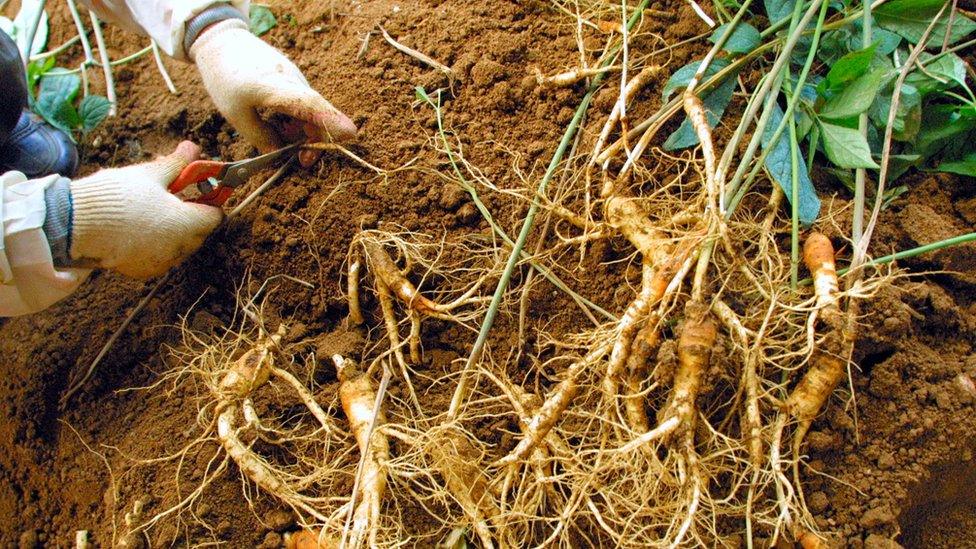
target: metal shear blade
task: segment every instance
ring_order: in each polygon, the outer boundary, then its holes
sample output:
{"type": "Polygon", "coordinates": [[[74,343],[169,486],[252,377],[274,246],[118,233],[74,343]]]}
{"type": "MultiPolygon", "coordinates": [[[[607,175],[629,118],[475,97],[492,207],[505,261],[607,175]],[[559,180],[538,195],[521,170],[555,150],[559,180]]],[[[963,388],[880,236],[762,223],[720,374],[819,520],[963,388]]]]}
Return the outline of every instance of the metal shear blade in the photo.
{"type": "Polygon", "coordinates": [[[190,162],[169,186],[169,191],[175,194],[180,192],[190,185],[195,184],[202,195],[191,201],[214,206],[221,206],[233,193],[234,189],[244,184],[255,173],[275,163],[282,158],[297,152],[298,144],[293,144],[269,153],[241,161],[229,162],[202,160],[190,162]]]}

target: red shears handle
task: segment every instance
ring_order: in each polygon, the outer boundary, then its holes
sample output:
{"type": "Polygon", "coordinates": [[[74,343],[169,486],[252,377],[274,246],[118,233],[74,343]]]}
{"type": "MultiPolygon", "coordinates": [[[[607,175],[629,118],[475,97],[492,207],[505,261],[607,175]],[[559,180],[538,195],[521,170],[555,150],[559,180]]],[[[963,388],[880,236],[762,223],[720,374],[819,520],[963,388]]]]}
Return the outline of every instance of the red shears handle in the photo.
{"type": "MultiPolygon", "coordinates": [[[[210,178],[221,179],[229,163],[220,161],[200,160],[188,164],[168,187],[169,192],[177,194],[189,186],[205,181],[210,178]]],[[[218,185],[216,189],[192,200],[192,202],[218,207],[222,206],[233,193],[234,187],[218,185]]]]}

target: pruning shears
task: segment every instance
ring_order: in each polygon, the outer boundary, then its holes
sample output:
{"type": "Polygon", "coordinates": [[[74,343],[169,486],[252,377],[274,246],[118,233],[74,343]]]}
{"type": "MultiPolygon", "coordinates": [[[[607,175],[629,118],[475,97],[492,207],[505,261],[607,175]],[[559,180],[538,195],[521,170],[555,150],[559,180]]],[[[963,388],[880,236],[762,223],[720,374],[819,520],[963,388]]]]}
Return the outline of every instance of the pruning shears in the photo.
{"type": "Polygon", "coordinates": [[[178,194],[190,185],[196,185],[200,195],[190,201],[197,203],[218,207],[222,206],[233,193],[236,188],[246,183],[251,175],[285,158],[289,158],[296,153],[300,144],[292,144],[272,152],[248,159],[232,162],[205,160],[194,161],[188,164],[168,187],[169,193],[178,194]]]}

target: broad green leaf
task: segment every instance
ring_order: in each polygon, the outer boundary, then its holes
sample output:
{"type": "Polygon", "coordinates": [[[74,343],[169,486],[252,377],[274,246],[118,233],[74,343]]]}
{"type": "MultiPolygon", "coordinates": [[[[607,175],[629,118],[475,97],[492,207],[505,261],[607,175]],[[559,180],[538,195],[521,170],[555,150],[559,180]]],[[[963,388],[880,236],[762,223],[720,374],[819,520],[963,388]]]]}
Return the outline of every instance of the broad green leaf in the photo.
{"type": "Polygon", "coordinates": [[[19,12],[13,21],[14,29],[14,38],[20,52],[28,52],[28,56],[32,56],[44,51],[46,46],[49,32],[49,25],[48,16],[40,0],[23,0],[19,12]],[[41,12],[41,17],[38,23],[33,42],[28,49],[27,44],[31,27],[39,12],[41,12]]]}
{"type": "Polygon", "coordinates": [[[250,14],[250,29],[253,34],[257,36],[261,36],[271,30],[277,25],[277,21],[274,15],[268,6],[257,4],[251,4],[249,12],[250,14]]]}
{"type": "MultiPolygon", "coordinates": [[[[684,91],[700,66],[701,61],[695,61],[682,67],[673,73],[665,85],[662,91],[663,102],[668,102],[671,98],[672,94],[678,91],[684,91]]],[[[705,71],[701,81],[706,80],[731,63],[725,58],[715,58],[710,64],[705,71]]]]}
{"type": "Polygon", "coordinates": [[[40,87],[37,99],[34,104],[34,110],[52,125],[70,134],[71,130],[80,126],[81,120],[73,105],[74,100],[78,93],[81,83],[78,75],[59,70],[50,70],[40,79],[40,87]]]}
{"type": "Polygon", "coordinates": [[[29,89],[32,93],[41,77],[53,68],[56,60],[54,56],[50,56],[40,60],[30,62],[27,67],[27,81],[29,89]]]}
{"type": "Polygon", "coordinates": [[[764,5],[770,24],[776,23],[783,19],[790,17],[793,13],[796,0],[764,0],[764,5]]]}
{"type": "Polygon", "coordinates": [[[976,177],[976,153],[969,153],[965,158],[960,160],[943,162],[939,164],[937,170],[941,172],[945,172],[972,177],[976,177]]]}
{"type": "MultiPolygon", "coordinates": [[[[740,22],[726,41],[723,47],[725,51],[738,54],[748,53],[760,45],[761,41],[761,37],[759,31],[747,23],[740,22]]],[[[730,24],[728,23],[717,28],[709,39],[713,43],[717,43],[722,36],[724,35],[730,24]]]]}
{"type": "Polygon", "coordinates": [[[78,113],[81,120],[81,127],[84,132],[90,131],[99,125],[108,115],[112,105],[108,99],[102,96],[96,95],[88,95],[80,102],[78,113]]]}
{"type": "Polygon", "coordinates": [[[915,86],[923,97],[934,91],[951,89],[959,85],[965,86],[966,72],[965,62],[957,55],[953,53],[948,53],[937,57],[923,52],[918,58],[924,67],[924,71],[916,68],[908,75],[905,81],[915,86]]]}
{"type": "MultiPolygon", "coordinates": [[[[818,58],[830,67],[846,54],[863,49],[862,42],[862,23],[859,19],[851,24],[840,29],[824,33],[818,52],[818,58]]],[[[875,55],[887,56],[894,51],[902,40],[901,36],[883,29],[875,27],[872,31],[872,42],[877,44],[875,55]]]]}
{"type": "Polygon", "coordinates": [[[889,156],[888,173],[888,181],[895,181],[911,168],[919,165],[922,160],[921,156],[916,154],[893,154],[889,156]]]}
{"type": "Polygon", "coordinates": [[[837,94],[828,99],[819,113],[822,118],[831,119],[841,119],[859,115],[867,110],[872,105],[885,77],[885,72],[876,70],[863,75],[853,81],[837,94]]]}
{"type": "Polygon", "coordinates": [[[829,123],[821,120],[819,124],[825,152],[832,163],[836,166],[842,168],[879,168],[873,159],[866,139],[858,130],[829,123]]]}
{"type": "Polygon", "coordinates": [[[964,156],[966,150],[972,150],[974,140],[976,140],[976,117],[965,108],[959,109],[949,106],[929,105],[922,113],[921,129],[915,141],[914,153],[921,155],[924,159],[935,158],[958,158],[964,156]]]}
{"type": "MultiPolygon", "coordinates": [[[[892,127],[894,139],[900,141],[912,141],[918,133],[921,124],[922,104],[922,96],[913,85],[907,83],[902,86],[897,112],[892,127]]],[[[891,101],[895,82],[891,81],[886,84],[878,94],[868,113],[871,120],[875,125],[881,128],[887,127],[891,105],[891,101]]]]}
{"type": "MultiPolygon", "coordinates": [[[[706,119],[710,127],[716,127],[732,97],[735,87],[735,77],[733,75],[723,81],[714,89],[706,94],[701,100],[706,111],[706,119]]],[[[685,119],[677,130],[664,142],[664,149],[670,151],[677,150],[697,145],[699,141],[696,133],[689,120],[685,119]]],[[[672,94],[685,88],[701,62],[694,62],[676,71],[666,85],[664,91],[664,98],[666,102],[672,94]]],[[[730,63],[724,59],[715,59],[705,72],[705,79],[714,74],[730,63]]]]}
{"type": "MultiPolygon", "coordinates": [[[[901,35],[913,44],[918,43],[931,23],[946,4],[946,0],[891,0],[874,9],[873,13],[876,21],[881,27],[901,35]]],[[[976,23],[960,11],[953,14],[951,28],[948,27],[950,6],[943,13],[932,29],[929,40],[926,45],[927,48],[942,46],[947,30],[949,30],[949,45],[956,43],[976,30],[976,23]]]]}
{"type": "Polygon", "coordinates": [[[846,54],[842,57],[832,66],[828,72],[824,82],[827,89],[836,89],[844,84],[853,80],[865,74],[869,68],[874,57],[878,42],[876,42],[867,48],[846,54]]]}
{"type": "MultiPolygon", "coordinates": [[[[764,149],[771,149],[765,160],[764,165],[771,176],[782,188],[788,200],[792,201],[792,154],[790,140],[785,130],[775,143],[770,143],[777,128],[785,115],[778,105],[774,105],[769,122],[761,138],[761,144],[764,149]]],[[[798,209],[800,222],[804,225],[812,224],[818,217],[821,205],[806,167],[804,156],[801,152],[798,156],[798,209]]]]}

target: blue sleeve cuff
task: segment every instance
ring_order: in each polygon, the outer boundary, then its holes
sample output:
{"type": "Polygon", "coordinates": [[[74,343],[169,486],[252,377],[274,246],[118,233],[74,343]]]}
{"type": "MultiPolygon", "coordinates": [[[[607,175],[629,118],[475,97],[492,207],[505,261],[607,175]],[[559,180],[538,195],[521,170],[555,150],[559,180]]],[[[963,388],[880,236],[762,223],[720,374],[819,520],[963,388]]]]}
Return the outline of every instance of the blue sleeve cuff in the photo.
{"type": "Polygon", "coordinates": [[[229,19],[238,19],[248,24],[248,17],[230,4],[223,3],[216,4],[206,9],[195,16],[186,23],[183,41],[184,52],[189,52],[192,45],[200,34],[208,27],[213,24],[229,19]]]}
{"type": "Polygon", "coordinates": [[[70,189],[70,180],[65,177],[61,177],[45,189],[45,199],[46,211],[43,229],[48,241],[52,256],[54,267],[59,268],[67,268],[72,266],[70,254],[73,207],[70,189]]]}

